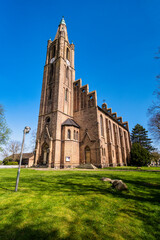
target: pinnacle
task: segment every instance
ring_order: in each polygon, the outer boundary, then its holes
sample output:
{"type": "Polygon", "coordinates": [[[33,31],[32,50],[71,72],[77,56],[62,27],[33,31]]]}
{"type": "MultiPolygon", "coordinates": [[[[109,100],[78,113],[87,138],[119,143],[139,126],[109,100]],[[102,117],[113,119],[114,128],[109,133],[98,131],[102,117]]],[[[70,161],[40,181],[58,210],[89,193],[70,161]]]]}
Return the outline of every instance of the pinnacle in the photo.
{"type": "Polygon", "coordinates": [[[60,24],[62,24],[66,25],[64,18],[64,15],[61,20],[60,24]]]}

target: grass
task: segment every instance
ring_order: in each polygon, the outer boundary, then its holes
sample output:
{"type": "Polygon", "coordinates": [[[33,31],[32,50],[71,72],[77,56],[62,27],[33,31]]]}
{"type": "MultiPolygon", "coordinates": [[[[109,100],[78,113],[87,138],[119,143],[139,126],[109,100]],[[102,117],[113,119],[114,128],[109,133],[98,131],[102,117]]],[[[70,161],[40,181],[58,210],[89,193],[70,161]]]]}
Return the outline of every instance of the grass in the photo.
{"type": "Polygon", "coordinates": [[[159,166],[157,167],[152,167],[154,166],[148,167],[139,167],[125,166],[119,166],[115,167],[108,167],[101,169],[104,170],[102,169],[117,170],[134,170],[138,171],[136,170],[141,171],[156,171],[154,170],[159,171],[160,171],[160,167],[159,166]]]}
{"type": "Polygon", "coordinates": [[[130,171],[38,171],[26,169],[22,169],[20,179],[19,188],[17,193],[14,192],[17,170],[15,169],[0,169],[0,240],[6,240],[35,239],[39,240],[43,239],[48,240],[56,239],[71,240],[83,240],[88,239],[95,240],[105,239],[120,240],[124,239],[135,240],[143,239],[148,240],[160,239],[160,172],[130,171]],[[99,180],[103,177],[108,177],[114,179],[122,179],[127,185],[130,191],[119,192],[111,188],[109,183],[99,180]]]}

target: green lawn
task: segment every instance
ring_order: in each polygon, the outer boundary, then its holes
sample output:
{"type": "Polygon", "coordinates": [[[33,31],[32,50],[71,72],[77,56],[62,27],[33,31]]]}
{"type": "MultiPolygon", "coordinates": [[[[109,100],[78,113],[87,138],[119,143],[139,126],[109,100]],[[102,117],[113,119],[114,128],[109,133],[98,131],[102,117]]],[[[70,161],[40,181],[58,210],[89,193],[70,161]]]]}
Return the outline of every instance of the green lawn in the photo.
{"type": "Polygon", "coordinates": [[[143,239],[147,240],[160,239],[160,172],[130,171],[41,171],[22,169],[20,179],[19,188],[17,193],[14,192],[17,169],[0,169],[0,240],[25,240],[58,239],[69,240],[102,239],[106,240],[110,239],[114,240],[131,239],[136,240],[143,239]],[[122,179],[127,185],[130,191],[118,192],[111,188],[109,183],[100,181],[101,177],[108,177],[114,179],[122,179]]]}
{"type": "Polygon", "coordinates": [[[141,170],[146,171],[156,171],[154,170],[159,171],[160,171],[160,167],[139,167],[125,166],[119,166],[117,167],[107,167],[100,170],[102,170],[106,169],[113,170],[134,170],[143,171],[141,170]]]}

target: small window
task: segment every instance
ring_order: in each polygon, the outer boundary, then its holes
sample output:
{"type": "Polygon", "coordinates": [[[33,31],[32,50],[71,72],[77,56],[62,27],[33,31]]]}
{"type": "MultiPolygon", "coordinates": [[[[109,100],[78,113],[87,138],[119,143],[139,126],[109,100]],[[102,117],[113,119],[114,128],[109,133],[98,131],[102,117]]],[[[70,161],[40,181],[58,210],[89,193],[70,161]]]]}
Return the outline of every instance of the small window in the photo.
{"type": "Polygon", "coordinates": [[[89,98],[92,99],[93,99],[93,98],[92,94],[89,98]]]}
{"type": "Polygon", "coordinates": [[[85,93],[85,89],[82,89],[82,92],[85,93]]]}
{"type": "Polygon", "coordinates": [[[105,147],[104,149],[104,156],[106,156],[105,147]]]}
{"type": "Polygon", "coordinates": [[[67,138],[70,139],[71,139],[71,133],[70,129],[68,129],[67,138]]]}

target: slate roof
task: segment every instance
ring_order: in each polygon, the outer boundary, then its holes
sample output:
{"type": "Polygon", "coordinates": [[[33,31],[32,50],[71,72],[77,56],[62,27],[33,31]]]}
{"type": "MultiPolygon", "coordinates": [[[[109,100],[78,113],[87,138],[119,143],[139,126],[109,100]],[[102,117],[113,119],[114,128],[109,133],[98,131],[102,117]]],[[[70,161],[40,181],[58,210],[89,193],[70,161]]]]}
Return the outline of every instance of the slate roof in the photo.
{"type": "Polygon", "coordinates": [[[73,126],[79,128],[81,127],[73,120],[69,118],[63,122],[62,125],[63,126],[73,126]]]}
{"type": "MultiPolygon", "coordinates": [[[[23,153],[22,159],[27,159],[33,156],[35,154],[31,153],[23,153]]],[[[18,154],[14,154],[14,157],[16,160],[20,158],[20,153],[18,154]]],[[[11,155],[7,157],[8,159],[13,157],[13,155],[11,155]]]]}

